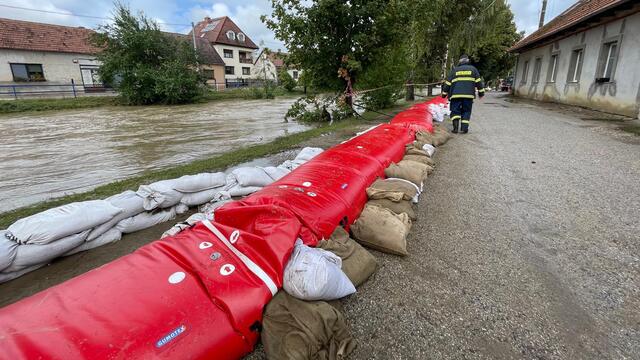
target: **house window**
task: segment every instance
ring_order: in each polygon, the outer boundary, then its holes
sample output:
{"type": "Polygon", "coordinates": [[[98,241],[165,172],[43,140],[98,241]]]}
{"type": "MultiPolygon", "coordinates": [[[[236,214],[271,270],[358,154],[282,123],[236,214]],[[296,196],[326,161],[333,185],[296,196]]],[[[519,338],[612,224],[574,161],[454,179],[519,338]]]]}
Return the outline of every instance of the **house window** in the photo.
{"type": "Polygon", "coordinates": [[[293,71],[293,79],[296,79],[297,81],[298,77],[298,71],[293,71]]]}
{"type": "Polygon", "coordinates": [[[535,59],[535,60],[533,72],[532,83],[536,84],[537,83],[539,82],[541,70],[542,60],[541,56],[535,59]]]}
{"type": "Polygon", "coordinates": [[[525,61],[524,63],[522,75],[521,84],[525,84],[527,83],[528,73],[529,61],[525,61]]]}
{"type": "Polygon", "coordinates": [[[14,82],[40,81],[45,81],[44,73],[43,72],[43,68],[41,64],[25,64],[11,63],[10,66],[12,71],[13,77],[14,82]]]}
{"type": "Polygon", "coordinates": [[[227,31],[226,34],[227,38],[231,40],[235,40],[235,33],[231,30],[227,31]]]}
{"type": "Polygon", "coordinates": [[[233,50],[225,49],[223,51],[225,59],[226,58],[233,58],[233,50]]]}
{"type": "Polygon", "coordinates": [[[251,74],[250,69],[249,67],[242,67],[242,74],[245,75],[249,75],[251,74]]]}
{"type": "Polygon", "coordinates": [[[547,76],[547,82],[554,83],[555,83],[556,79],[557,69],[558,54],[552,54],[550,60],[547,76]]]}
{"type": "Polygon", "coordinates": [[[576,83],[579,82],[581,73],[584,54],[584,48],[579,48],[581,49],[576,49],[572,51],[571,59],[570,64],[568,75],[568,82],[576,83]]]}
{"type": "Polygon", "coordinates": [[[245,35],[242,33],[238,33],[237,36],[238,40],[242,42],[246,41],[245,40],[245,35]]]}
{"type": "Polygon", "coordinates": [[[235,73],[235,68],[232,66],[225,66],[225,74],[228,75],[234,75],[235,73]]]}
{"type": "Polygon", "coordinates": [[[215,75],[213,70],[207,69],[203,69],[202,72],[204,78],[208,80],[215,80],[215,75]]]}
{"type": "Polygon", "coordinates": [[[600,57],[600,62],[599,66],[598,77],[603,81],[607,82],[612,80],[614,75],[617,61],[618,45],[618,41],[604,43],[600,57]]]}

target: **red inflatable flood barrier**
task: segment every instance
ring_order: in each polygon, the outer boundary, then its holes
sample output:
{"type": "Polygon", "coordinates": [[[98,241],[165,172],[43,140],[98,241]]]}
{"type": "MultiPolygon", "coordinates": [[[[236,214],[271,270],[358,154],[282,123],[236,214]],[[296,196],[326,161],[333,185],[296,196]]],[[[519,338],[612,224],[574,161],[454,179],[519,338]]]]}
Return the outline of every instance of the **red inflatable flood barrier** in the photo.
{"type": "Polygon", "coordinates": [[[414,131],[431,127],[431,116],[424,117],[424,109],[417,108],[404,114],[400,113],[391,124],[382,124],[321,154],[273,184],[242,200],[230,203],[215,211],[216,222],[203,222],[174,236],[148,244],[129,255],[16,303],[0,309],[0,359],[29,359],[33,358],[60,359],[120,359],[143,358],[238,359],[252,350],[258,338],[263,308],[282,285],[283,272],[296,239],[300,237],[311,246],[324,237],[328,237],[339,224],[348,227],[358,216],[366,201],[366,188],[378,177],[382,177],[387,166],[402,159],[406,144],[414,140],[414,131]]]}

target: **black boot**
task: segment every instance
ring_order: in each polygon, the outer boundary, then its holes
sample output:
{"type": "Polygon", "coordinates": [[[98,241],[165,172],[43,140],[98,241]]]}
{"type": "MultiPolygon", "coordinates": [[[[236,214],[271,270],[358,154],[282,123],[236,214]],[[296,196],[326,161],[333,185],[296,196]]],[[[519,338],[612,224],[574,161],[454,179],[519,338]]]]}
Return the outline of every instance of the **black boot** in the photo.
{"type": "Polygon", "coordinates": [[[460,129],[462,134],[466,134],[468,133],[469,123],[464,123],[464,121],[461,125],[461,129],[460,129]]]}
{"type": "Polygon", "coordinates": [[[459,120],[453,120],[453,126],[452,133],[458,133],[459,120]]]}

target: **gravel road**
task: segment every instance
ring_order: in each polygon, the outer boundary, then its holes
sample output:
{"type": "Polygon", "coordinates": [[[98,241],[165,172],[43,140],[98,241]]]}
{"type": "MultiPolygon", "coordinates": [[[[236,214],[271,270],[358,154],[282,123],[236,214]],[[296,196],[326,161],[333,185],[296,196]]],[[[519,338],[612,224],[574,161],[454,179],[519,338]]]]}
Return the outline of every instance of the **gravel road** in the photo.
{"type": "Polygon", "coordinates": [[[488,95],[483,102],[476,102],[470,134],[456,136],[437,153],[437,169],[427,181],[426,190],[418,206],[419,216],[408,239],[410,256],[402,258],[377,253],[379,270],[356,294],[342,303],[358,346],[352,359],[455,359],[472,358],[495,359],[637,359],[640,353],[640,203],[640,137],[618,131],[608,122],[582,120],[602,118],[601,114],[566,107],[515,102],[498,95],[488,95]]]}

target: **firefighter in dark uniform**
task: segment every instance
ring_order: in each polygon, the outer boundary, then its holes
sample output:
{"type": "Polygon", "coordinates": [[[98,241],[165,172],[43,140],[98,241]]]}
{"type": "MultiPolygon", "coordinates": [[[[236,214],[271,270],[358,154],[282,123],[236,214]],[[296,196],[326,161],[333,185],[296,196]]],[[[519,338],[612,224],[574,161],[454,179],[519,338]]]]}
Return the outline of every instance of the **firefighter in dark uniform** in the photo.
{"type": "Polygon", "coordinates": [[[483,80],[481,78],[479,72],[473,65],[469,64],[470,61],[468,55],[462,55],[459,61],[459,65],[453,68],[442,87],[442,97],[449,97],[451,114],[450,117],[453,123],[453,133],[458,133],[458,127],[461,122],[460,132],[467,133],[471,116],[473,102],[476,95],[476,88],[481,99],[485,93],[483,80]]]}

